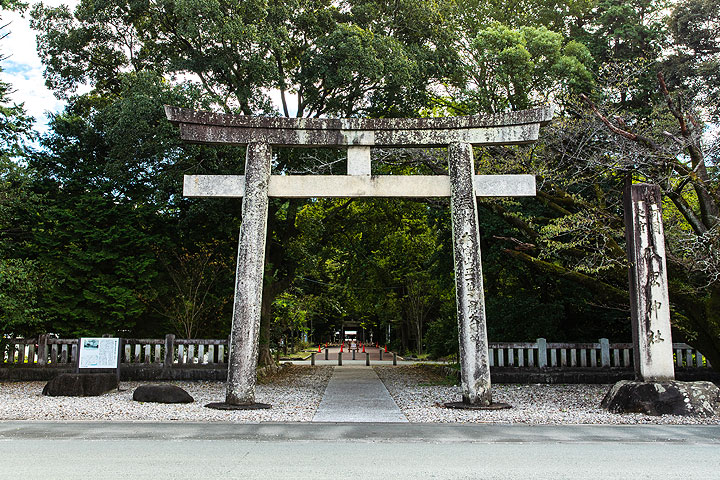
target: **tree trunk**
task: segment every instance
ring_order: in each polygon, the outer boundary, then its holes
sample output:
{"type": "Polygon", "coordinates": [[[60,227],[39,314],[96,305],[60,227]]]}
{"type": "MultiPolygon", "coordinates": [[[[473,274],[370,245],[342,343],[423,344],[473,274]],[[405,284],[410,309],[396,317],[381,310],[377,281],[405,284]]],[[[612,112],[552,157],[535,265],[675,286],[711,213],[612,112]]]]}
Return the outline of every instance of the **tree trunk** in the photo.
{"type": "Polygon", "coordinates": [[[694,331],[697,336],[693,339],[689,339],[685,341],[703,354],[711,364],[713,370],[720,371],[720,285],[716,284],[711,287],[709,294],[705,299],[699,298],[695,293],[681,292],[671,288],[670,293],[671,301],[681,307],[689,323],[685,328],[694,331]]]}
{"type": "Polygon", "coordinates": [[[401,335],[401,350],[400,354],[405,356],[405,354],[408,349],[408,331],[409,329],[407,325],[407,321],[403,321],[401,324],[401,329],[400,327],[401,335]]]}
{"type": "Polygon", "coordinates": [[[417,333],[417,354],[418,356],[423,354],[422,341],[422,321],[421,319],[417,319],[416,331],[417,333]]]}
{"type": "Polygon", "coordinates": [[[270,350],[270,338],[272,314],[272,303],[274,299],[274,296],[272,292],[272,285],[265,285],[262,296],[261,319],[259,341],[259,352],[258,366],[265,366],[274,364],[274,360],[272,357],[270,350]]]}
{"type": "Polygon", "coordinates": [[[258,364],[261,366],[273,364],[274,360],[270,352],[270,346],[272,319],[272,305],[276,296],[290,285],[294,276],[295,265],[285,259],[285,272],[277,268],[284,259],[285,246],[293,236],[298,233],[295,224],[295,216],[300,202],[291,199],[284,223],[277,219],[278,202],[271,202],[269,207],[268,226],[266,246],[266,268],[273,270],[273,277],[266,274],[262,297],[261,317],[258,364]],[[278,279],[272,280],[274,276],[278,279]]]}

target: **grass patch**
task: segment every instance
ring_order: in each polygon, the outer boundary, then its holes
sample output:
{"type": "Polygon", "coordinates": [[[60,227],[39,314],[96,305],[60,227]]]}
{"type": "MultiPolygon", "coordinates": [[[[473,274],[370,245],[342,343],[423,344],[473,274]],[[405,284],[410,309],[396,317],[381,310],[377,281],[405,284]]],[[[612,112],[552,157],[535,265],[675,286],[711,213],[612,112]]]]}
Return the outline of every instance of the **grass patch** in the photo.
{"type": "Polygon", "coordinates": [[[429,380],[427,381],[418,383],[418,386],[424,387],[435,386],[453,386],[457,385],[457,381],[454,377],[449,375],[444,377],[438,376],[438,378],[429,380]]]}
{"type": "Polygon", "coordinates": [[[448,374],[440,368],[438,366],[426,364],[417,364],[416,367],[423,377],[423,381],[419,382],[417,386],[453,386],[458,384],[458,377],[454,374],[448,374]]]}

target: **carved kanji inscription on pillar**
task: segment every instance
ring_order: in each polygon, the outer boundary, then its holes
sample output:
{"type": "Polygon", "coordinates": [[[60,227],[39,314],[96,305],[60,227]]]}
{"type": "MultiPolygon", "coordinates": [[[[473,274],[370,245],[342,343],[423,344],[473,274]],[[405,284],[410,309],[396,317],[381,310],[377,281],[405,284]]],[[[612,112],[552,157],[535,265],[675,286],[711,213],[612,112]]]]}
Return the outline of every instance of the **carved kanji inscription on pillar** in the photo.
{"type": "Polygon", "coordinates": [[[670,307],[667,281],[664,236],[662,218],[661,194],[658,186],[647,184],[634,184],[628,179],[625,190],[625,218],[627,249],[629,264],[629,283],[634,351],[635,372],[638,380],[647,381],[662,381],[674,379],[674,371],[670,319],[670,307]]]}

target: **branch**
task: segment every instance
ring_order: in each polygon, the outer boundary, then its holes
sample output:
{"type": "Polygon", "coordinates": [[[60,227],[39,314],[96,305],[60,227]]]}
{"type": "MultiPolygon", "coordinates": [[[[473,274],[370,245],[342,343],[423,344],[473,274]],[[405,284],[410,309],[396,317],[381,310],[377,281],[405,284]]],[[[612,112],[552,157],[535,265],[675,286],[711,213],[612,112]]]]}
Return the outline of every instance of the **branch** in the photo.
{"type": "Polygon", "coordinates": [[[615,125],[606,117],[602,114],[591,100],[585,95],[581,93],[580,97],[591,109],[598,119],[602,121],[612,132],[623,137],[646,146],[654,151],[660,150],[659,146],[651,139],[622,129],[615,125]]]}
{"type": "MultiPolygon", "coordinates": [[[[670,112],[677,120],[683,137],[687,140],[686,145],[687,150],[690,157],[693,170],[697,175],[698,181],[692,182],[699,200],[699,204],[701,216],[703,223],[706,227],[711,228],[720,221],[720,210],[717,203],[720,198],[715,198],[709,193],[708,188],[710,181],[705,164],[704,155],[701,149],[693,137],[693,130],[689,129],[685,119],[685,115],[680,106],[676,106],[667,88],[662,72],[658,72],[657,76],[660,90],[665,99],[670,112]]],[[[695,120],[691,118],[691,123],[696,126],[695,120]]]]}
{"type": "Polygon", "coordinates": [[[683,113],[677,108],[675,106],[674,102],[671,97],[667,88],[662,72],[658,72],[657,75],[660,90],[667,103],[669,110],[673,116],[677,119],[680,126],[681,132],[683,136],[688,137],[690,133],[689,129],[687,127],[683,113]]]}
{"type": "Polygon", "coordinates": [[[542,191],[538,190],[537,193],[537,197],[543,201],[547,206],[563,215],[572,215],[572,212],[562,207],[556,203],[554,198],[542,191]]]}
{"type": "Polygon", "coordinates": [[[529,243],[523,242],[513,237],[493,236],[492,238],[499,240],[506,241],[511,243],[515,245],[515,250],[520,251],[528,251],[536,249],[536,245],[529,243]]]}
{"type": "Polygon", "coordinates": [[[553,274],[582,286],[584,286],[593,291],[593,293],[598,300],[618,304],[625,305],[629,304],[629,293],[592,277],[540,259],[519,251],[506,249],[505,252],[526,263],[532,267],[542,272],[553,274]]]}
{"type": "Polygon", "coordinates": [[[508,223],[516,228],[532,239],[538,238],[541,235],[532,227],[528,223],[513,215],[500,205],[494,202],[478,202],[478,207],[482,206],[490,210],[504,218],[508,223]]]}
{"type": "Polygon", "coordinates": [[[681,194],[673,190],[664,192],[671,200],[691,226],[694,232],[698,235],[704,234],[708,229],[697,216],[685,199],[681,194]]]}

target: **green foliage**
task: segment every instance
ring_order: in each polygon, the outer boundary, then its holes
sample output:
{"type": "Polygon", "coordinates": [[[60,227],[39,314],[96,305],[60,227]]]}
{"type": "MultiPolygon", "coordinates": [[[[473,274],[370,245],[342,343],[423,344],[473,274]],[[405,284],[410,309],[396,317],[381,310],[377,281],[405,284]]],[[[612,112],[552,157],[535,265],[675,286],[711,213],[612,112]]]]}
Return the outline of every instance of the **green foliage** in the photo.
{"type": "Polygon", "coordinates": [[[36,237],[39,263],[51,273],[55,280],[52,287],[42,292],[40,301],[45,315],[49,320],[51,331],[66,335],[85,335],[102,332],[132,331],[145,309],[140,297],[152,284],[154,277],[154,258],[151,248],[153,238],[142,232],[148,221],[135,223],[144,215],[129,205],[118,204],[92,191],[78,196],[64,190],[65,195],[75,197],[68,203],[58,201],[46,207],[43,222],[38,225],[43,234],[36,237]]]}
{"type": "MultiPolygon", "coordinates": [[[[26,144],[36,137],[32,129],[33,119],[26,114],[22,105],[12,104],[9,98],[10,85],[0,81],[0,333],[11,333],[17,335],[31,334],[36,332],[42,320],[37,308],[36,295],[43,285],[43,274],[34,260],[23,256],[23,249],[29,239],[33,218],[39,214],[43,198],[32,190],[33,172],[21,163],[26,144]]],[[[18,2],[2,2],[2,9],[20,9],[23,5],[18,2]]]]}
{"type": "Polygon", "coordinates": [[[459,349],[458,342],[458,328],[456,319],[454,315],[449,315],[441,316],[435,321],[430,324],[425,335],[425,343],[427,346],[427,351],[432,358],[441,358],[453,355],[457,357],[459,349]]]}
{"type": "Polygon", "coordinates": [[[42,329],[42,318],[38,309],[36,297],[41,290],[43,282],[43,276],[37,267],[37,263],[30,260],[5,258],[0,261],[0,332],[20,337],[36,335],[42,329]]]}
{"type": "Polygon", "coordinates": [[[603,77],[603,82],[617,87],[607,92],[596,92],[625,108],[647,115],[652,104],[649,100],[657,95],[654,63],[658,61],[663,49],[668,47],[666,28],[663,19],[668,4],[663,0],[600,0],[592,14],[576,38],[590,50],[596,66],[598,75],[603,77]]]}
{"type": "Polygon", "coordinates": [[[718,40],[720,36],[720,3],[716,0],[686,0],[675,5],[668,21],[669,29],[673,39],[674,51],[665,61],[668,82],[673,86],[689,90],[690,96],[695,98],[697,103],[708,109],[712,113],[715,123],[720,115],[720,103],[717,98],[720,93],[720,45],[718,40]]]}
{"type": "MultiPolygon", "coordinates": [[[[18,254],[33,261],[35,268],[43,273],[43,288],[37,291],[33,305],[41,314],[46,330],[66,335],[120,333],[127,335],[144,335],[172,330],[187,334],[198,330],[177,327],[187,321],[186,310],[177,306],[195,302],[200,309],[193,313],[195,320],[217,335],[228,328],[217,328],[218,318],[227,315],[227,297],[232,293],[231,272],[222,275],[220,291],[207,292],[202,300],[182,298],[190,289],[216,283],[201,275],[184,277],[179,272],[193,270],[204,252],[200,232],[186,229],[188,222],[202,228],[215,217],[230,217],[222,201],[199,211],[193,202],[180,198],[182,172],[201,157],[210,169],[223,171],[223,163],[236,164],[237,150],[209,150],[205,156],[202,149],[181,144],[174,129],[164,119],[162,103],[193,104],[198,95],[196,89],[172,86],[152,73],[126,74],[118,78],[121,89],[116,97],[102,97],[92,93],[76,99],[63,114],[52,117],[52,134],[43,139],[44,150],[33,153],[27,160],[37,174],[29,184],[34,194],[45,200],[31,217],[26,240],[18,254]],[[168,265],[167,258],[174,258],[173,265],[168,265]]],[[[219,237],[215,263],[232,264],[234,229],[217,223],[215,238],[219,237]]]]}
{"type": "Polygon", "coordinates": [[[553,100],[561,99],[565,95],[588,91],[592,88],[593,80],[590,70],[592,59],[587,49],[578,42],[565,40],[561,34],[549,30],[545,27],[534,27],[528,26],[514,29],[502,24],[492,24],[480,30],[472,41],[470,51],[465,64],[467,83],[461,98],[470,112],[493,112],[524,109],[553,100]]]}
{"type": "MultiPolygon", "coordinates": [[[[53,118],[41,151],[29,152],[22,145],[31,125],[20,107],[9,105],[3,85],[0,118],[2,161],[0,197],[0,330],[32,334],[43,329],[69,335],[121,332],[125,335],[177,334],[220,337],[228,334],[240,207],[237,200],[181,198],[183,173],[241,174],[244,150],[186,145],[164,117],[162,104],[256,115],[377,117],[488,113],[527,108],[553,101],[561,108],[535,147],[491,147],[475,150],[478,173],[537,173],[539,192],[537,199],[479,201],[488,325],[491,340],[531,340],[540,336],[556,340],[629,339],[620,188],[626,171],[633,168],[648,178],[677,153],[664,140],[662,160],[614,138],[601,126],[592,123],[574,101],[581,92],[627,119],[623,127],[647,135],[673,130],[674,118],[661,108],[654,75],[662,60],[670,86],[683,86],[708,112],[717,106],[716,0],[687,0],[675,5],[666,25],[666,5],[650,0],[489,1],[469,1],[289,0],[284,2],[211,0],[82,0],[76,8],[35,6],[32,14],[48,84],[69,106],[53,118]],[[282,98],[279,110],[272,105],[270,91],[282,98]],[[90,92],[76,94],[86,84],[90,92]]],[[[262,337],[264,347],[308,332],[316,341],[326,339],[345,323],[355,322],[382,342],[388,329],[396,348],[444,356],[457,354],[452,247],[447,201],[274,200],[270,203],[262,337]]],[[[374,149],[374,174],[435,174],[447,172],[444,151],[374,149]]],[[[274,148],[274,174],[344,173],[344,153],[331,149],[293,150],[274,148]]],[[[697,291],[698,281],[681,275],[673,280],[686,304],[676,315],[714,318],[712,290],[697,291]]],[[[679,210],[669,210],[671,240],[691,232],[679,210]]],[[[686,187],[680,192],[694,210],[700,208],[697,193],[686,187]]],[[[673,186],[684,185],[672,172],[658,180],[673,186]]],[[[698,257],[685,251],[682,261],[698,257]]]]}
{"type": "MultiPolygon", "coordinates": [[[[87,81],[102,94],[118,92],[120,72],[148,70],[171,75],[193,73],[212,102],[227,110],[239,110],[246,114],[272,111],[266,89],[279,88],[283,94],[291,92],[297,95],[297,116],[330,115],[352,115],[360,112],[398,114],[411,105],[417,107],[424,97],[429,81],[436,79],[452,65],[452,50],[445,47],[447,37],[434,21],[439,15],[435,2],[404,2],[397,7],[408,16],[384,11],[384,7],[374,2],[360,2],[346,12],[324,0],[295,0],[291,2],[171,0],[160,5],[122,0],[82,1],[73,13],[66,7],[51,8],[38,5],[33,10],[33,25],[40,33],[39,46],[45,66],[48,83],[60,96],[65,96],[87,81]],[[413,16],[426,23],[406,24],[413,16]]],[[[284,114],[290,114],[286,103],[284,114]]]]}

